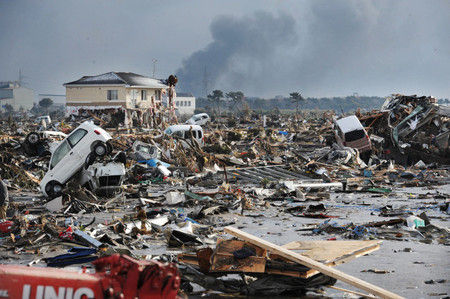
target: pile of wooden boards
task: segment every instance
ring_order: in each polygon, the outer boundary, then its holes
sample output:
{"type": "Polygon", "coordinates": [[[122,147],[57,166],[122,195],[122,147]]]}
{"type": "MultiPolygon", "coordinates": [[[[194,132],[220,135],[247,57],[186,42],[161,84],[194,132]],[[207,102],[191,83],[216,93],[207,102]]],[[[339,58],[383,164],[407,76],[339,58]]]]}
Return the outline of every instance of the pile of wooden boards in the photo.
{"type": "MultiPolygon", "coordinates": [[[[349,261],[379,249],[381,242],[377,240],[365,241],[297,241],[289,243],[283,246],[279,246],[261,239],[232,227],[226,227],[224,231],[238,238],[229,240],[219,239],[215,249],[207,248],[200,249],[194,254],[180,254],[178,258],[179,262],[197,267],[204,274],[216,276],[237,273],[249,275],[273,275],[309,279],[321,273],[325,275],[347,283],[382,298],[401,298],[401,297],[381,288],[337,270],[332,267],[349,261]]],[[[362,294],[370,298],[371,295],[362,294]]]]}

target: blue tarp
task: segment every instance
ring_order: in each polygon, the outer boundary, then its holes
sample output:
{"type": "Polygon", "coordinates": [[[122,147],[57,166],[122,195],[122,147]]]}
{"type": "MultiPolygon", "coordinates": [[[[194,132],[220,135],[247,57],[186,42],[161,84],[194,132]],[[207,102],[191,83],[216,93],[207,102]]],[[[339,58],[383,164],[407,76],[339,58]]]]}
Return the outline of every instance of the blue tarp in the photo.
{"type": "Polygon", "coordinates": [[[139,163],[143,163],[149,165],[151,167],[157,167],[157,163],[159,163],[163,166],[168,167],[172,166],[171,165],[162,161],[158,159],[151,159],[147,160],[141,160],[137,162],[139,163]]]}

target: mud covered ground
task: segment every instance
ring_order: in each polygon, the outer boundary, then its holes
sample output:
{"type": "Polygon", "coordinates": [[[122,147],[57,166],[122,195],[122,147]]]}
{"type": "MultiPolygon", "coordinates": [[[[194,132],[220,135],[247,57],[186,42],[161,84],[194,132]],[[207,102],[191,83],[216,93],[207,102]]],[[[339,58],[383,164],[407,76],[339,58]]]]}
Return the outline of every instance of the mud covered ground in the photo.
{"type": "MultiPolygon", "coordinates": [[[[319,226],[328,219],[315,219],[294,216],[284,210],[293,205],[325,204],[325,214],[339,217],[328,220],[336,225],[344,225],[348,223],[363,224],[397,218],[380,216],[380,209],[389,205],[394,209],[418,215],[424,212],[429,217],[431,224],[448,229],[450,216],[438,208],[443,203],[442,194],[448,198],[450,194],[450,184],[438,187],[416,188],[398,188],[389,194],[357,193],[344,193],[332,190],[330,199],[311,202],[270,201],[270,206],[256,206],[252,209],[245,210],[242,217],[240,209],[212,216],[208,219],[213,225],[216,234],[204,242],[214,248],[215,237],[230,237],[223,233],[223,225],[231,223],[236,227],[254,235],[280,245],[299,240],[324,240],[332,238],[339,240],[347,240],[345,233],[336,232],[314,231],[306,227],[319,226]]],[[[449,271],[450,267],[449,242],[445,234],[408,231],[404,225],[396,225],[391,227],[378,228],[371,234],[362,237],[384,240],[379,250],[342,265],[336,266],[339,270],[384,288],[407,298],[445,297],[450,295],[449,271]],[[381,270],[382,274],[367,272],[367,270],[381,270]]],[[[24,252],[18,254],[0,249],[2,263],[27,264],[34,260],[37,266],[45,266],[43,258],[65,253],[64,247],[52,247],[52,244],[45,244],[39,254],[24,252]]],[[[80,215],[77,219],[81,222],[89,222],[95,216],[94,226],[101,230],[103,225],[109,223],[133,210],[137,199],[128,199],[118,204],[110,213],[99,213],[80,215]]],[[[150,248],[131,251],[134,255],[142,258],[181,253],[186,249],[168,247],[164,238],[150,236],[143,236],[150,248]]],[[[324,287],[323,296],[337,297],[352,296],[342,292],[324,287]]],[[[357,289],[338,281],[335,286],[355,290],[357,289]]],[[[177,210],[187,214],[193,209],[189,207],[184,207],[177,210]]],[[[77,265],[68,268],[78,269],[77,265]]],[[[29,200],[34,197],[29,195],[29,200]]],[[[22,201],[27,200],[25,196],[22,201]]]]}

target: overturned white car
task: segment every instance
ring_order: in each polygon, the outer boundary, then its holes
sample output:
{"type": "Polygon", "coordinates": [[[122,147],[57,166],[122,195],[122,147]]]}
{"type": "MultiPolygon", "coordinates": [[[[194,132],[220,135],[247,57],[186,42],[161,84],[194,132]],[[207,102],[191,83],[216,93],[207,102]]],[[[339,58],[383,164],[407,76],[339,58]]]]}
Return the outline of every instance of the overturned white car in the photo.
{"type": "Polygon", "coordinates": [[[186,124],[195,125],[200,125],[200,126],[204,125],[210,121],[210,118],[208,114],[204,113],[200,113],[200,114],[193,115],[191,118],[186,121],[186,124]]]}
{"type": "Polygon", "coordinates": [[[107,143],[111,138],[110,134],[101,128],[88,121],[85,121],[63,140],[58,145],[52,153],[48,171],[40,183],[40,187],[43,194],[52,198],[60,195],[64,184],[70,179],[85,165],[85,161],[91,157],[90,153],[101,158],[112,151],[112,147],[107,143]]]}

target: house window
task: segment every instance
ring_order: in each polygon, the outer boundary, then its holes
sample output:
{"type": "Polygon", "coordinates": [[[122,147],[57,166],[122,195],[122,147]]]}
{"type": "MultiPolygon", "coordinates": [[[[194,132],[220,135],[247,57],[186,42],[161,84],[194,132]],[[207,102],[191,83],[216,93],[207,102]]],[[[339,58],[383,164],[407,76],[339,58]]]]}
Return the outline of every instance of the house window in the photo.
{"type": "Polygon", "coordinates": [[[114,100],[118,100],[118,90],[108,90],[107,93],[107,98],[109,101],[114,100]]]}
{"type": "Polygon", "coordinates": [[[183,105],[183,101],[180,101],[180,107],[184,106],[183,105]]]}
{"type": "Polygon", "coordinates": [[[179,107],[180,103],[179,101],[176,101],[176,107],[179,107]]]}
{"type": "Polygon", "coordinates": [[[188,101],[185,101],[184,105],[187,106],[188,106],[188,101]]]}
{"type": "Polygon", "coordinates": [[[143,101],[147,100],[147,91],[145,90],[141,90],[141,100],[143,100],[143,101]]]}

